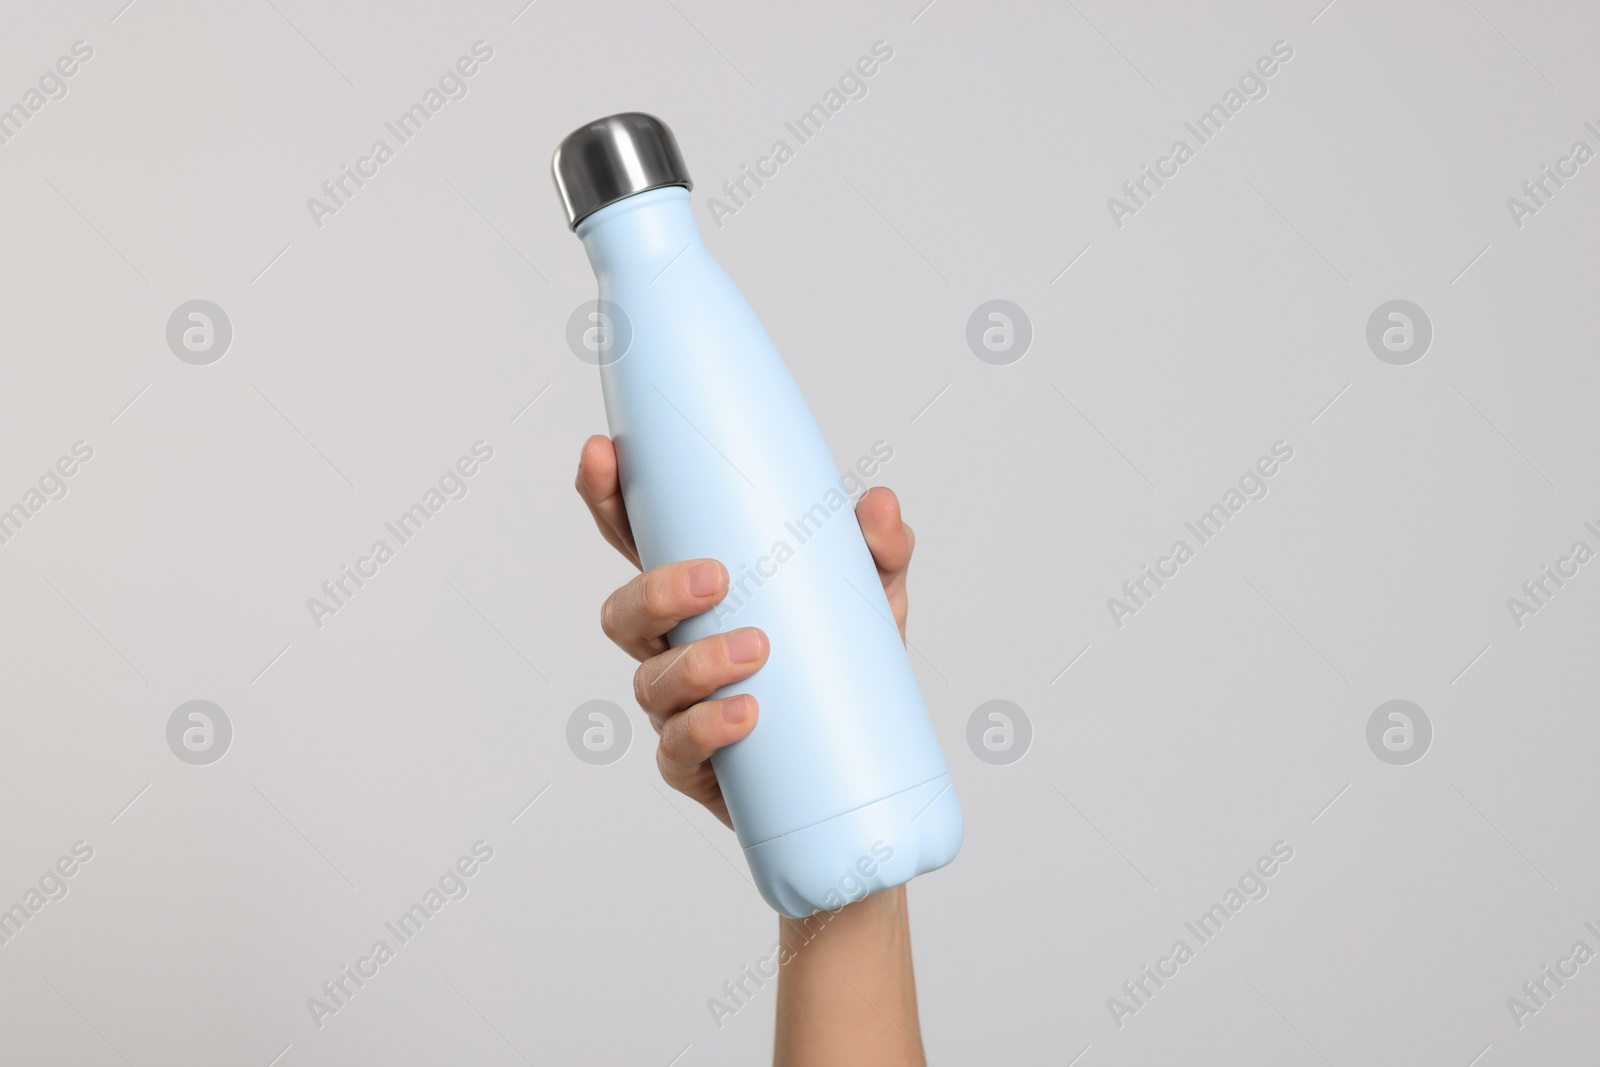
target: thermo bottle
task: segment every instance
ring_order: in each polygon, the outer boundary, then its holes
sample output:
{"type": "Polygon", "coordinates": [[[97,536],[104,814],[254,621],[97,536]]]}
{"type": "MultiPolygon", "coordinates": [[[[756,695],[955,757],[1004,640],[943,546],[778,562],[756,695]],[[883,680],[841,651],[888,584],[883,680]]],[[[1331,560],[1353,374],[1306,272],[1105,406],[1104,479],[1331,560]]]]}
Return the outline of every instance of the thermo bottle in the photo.
{"type": "MultiPolygon", "coordinates": [[[[553,160],[554,179],[570,224],[586,248],[600,288],[592,324],[608,423],[617,453],[623,496],[643,567],[697,557],[718,558],[730,572],[731,590],[722,605],[678,625],[668,637],[674,646],[715,633],[756,625],[770,637],[770,660],[753,676],[714,695],[749,692],[759,701],[759,722],[748,737],[716,753],[712,762],[755,882],[768,904],[793,919],[841,905],[947,864],[959,850],[964,826],[946,764],[851,502],[859,481],[842,476],[798,386],[750,305],[705,247],[691,210],[689,177],[671,130],[651,115],[625,112],[586,125],[562,140],[553,160]]],[[[879,442],[879,460],[893,447],[879,442]]]]}

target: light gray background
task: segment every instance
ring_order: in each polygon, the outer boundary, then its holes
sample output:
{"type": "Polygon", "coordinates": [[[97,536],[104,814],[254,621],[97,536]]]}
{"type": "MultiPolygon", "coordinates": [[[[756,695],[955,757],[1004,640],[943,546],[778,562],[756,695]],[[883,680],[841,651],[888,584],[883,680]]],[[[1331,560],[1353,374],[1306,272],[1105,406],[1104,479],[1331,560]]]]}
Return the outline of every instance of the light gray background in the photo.
{"type": "Polygon", "coordinates": [[[595,372],[565,349],[564,324],[594,283],[547,178],[553,145],[575,125],[618,110],[648,109],[673,125],[694,174],[706,237],[786,353],[842,464],[885,438],[896,450],[883,472],[918,534],[909,636],[968,819],[964,852],[910,890],[928,1060],[947,1064],[1574,1064],[1595,1053],[1600,962],[1591,963],[1519,1031],[1505,1001],[1600,922],[1594,653],[1600,566],[1592,563],[1519,630],[1505,602],[1600,520],[1595,353],[1599,161],[1518,229],[1505,202],[1600,120],[1600,14],[1553,2],[1115,4],[589,2],[319,5],[301,0],[10,5],[0,40],[0,99],[10,103],[80,38],[95,56],[0,154],[4,226],[0,497],[9,506],[79,438],[95,457],[0,553],[1,903],[11,905],[79,838],[95,856],[0,954],[0,1061],[23,1064],[747,1064],[770,1054],[772,988],[717,1030],[705,1003],[775,939],[730,833],[660,784],[626,660],[598,632],[598,604],[629,570],[599,539],[570,485],[581,440],[605,429],[595,372]],[[479,438],[496,456],[426,530],[319,631],[304,603],[479,438]],[[1296,453],[1256,501],[1121,630],[1104,603],[1280,438],[1296,453]],[[319,1030],[306,1002],[479,838],[496,850],[471,887],[319,1030]],[[1278,839],[1296,850],[1271,887],[1119,1030],[1106,1004],[1278,839]],[[339,214],[316,229],[304,204],[480,38],[495,57],[339,214]],[[1280,39],[1295,57],[1138,215],[1114,227],[1105,202],[1280,39]],[[879,39],[895,57],[737,216],[712,226],[704,196],[755,158],[879,39]],[[164,343],[168,314],[189,299],[215,300],[232,318],[233,347],[210,367],[180,363],[164,343]],[[630,708],[634,747],[610,767],[580,763],[564,742],[568,714],[593,698],[630,708]],[[967,716],[989,699],[1014,700],[1033,721],[1032,750],[1009,767],[983,764],[965,746],[967,716]],[[1436,336],[1420,363],[1390,367],[1366,348],[1368,314],[1396,297],[1425,308],[1436,336]],[[1427,710],[1433,750],[1411,767],[1381,763],[1364,740],[1371,710],[1399,697],[1427,710]],[[996,297],[1025,308],[1036,336],[1023,360],[992,367],[965,345],[968,314],[996,297]],[[235,737],[219,763],[191,767],[166,747],[167,716],[193,698],[225,708],[235,737]]]}

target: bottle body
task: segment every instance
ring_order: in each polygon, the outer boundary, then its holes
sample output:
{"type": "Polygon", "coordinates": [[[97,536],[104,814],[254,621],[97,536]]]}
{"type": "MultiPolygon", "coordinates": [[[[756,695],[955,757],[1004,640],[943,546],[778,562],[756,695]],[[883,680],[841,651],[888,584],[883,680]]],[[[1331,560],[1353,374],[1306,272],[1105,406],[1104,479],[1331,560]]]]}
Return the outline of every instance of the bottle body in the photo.
{"type": "MultiPolygon", "coordinates": [[[[731,574],[730,595],[716,609],[681,623],[668,637],[672,645],[750,625],[762,628],[770,638],[770,659],[753,677],[715,695],[750,692],[761,714],[752,734],[712,757],[718,779],[759,890],[777,910],[796,919],[902,882],[949,862],[960,847],[962,821],[945,762],[846,488],[804,398],[754,312],[702,243],[685,188],[669,186],[628,197],[587,216],[577,227],[599,281],[600,298],[622,312],[628,348],[601,366],[602,387],[630,520],[644,567],[700,556],[719,559],[731,574]]],[[[878,442],[879,460],[893,453],[891,444],[878,442]]]]}

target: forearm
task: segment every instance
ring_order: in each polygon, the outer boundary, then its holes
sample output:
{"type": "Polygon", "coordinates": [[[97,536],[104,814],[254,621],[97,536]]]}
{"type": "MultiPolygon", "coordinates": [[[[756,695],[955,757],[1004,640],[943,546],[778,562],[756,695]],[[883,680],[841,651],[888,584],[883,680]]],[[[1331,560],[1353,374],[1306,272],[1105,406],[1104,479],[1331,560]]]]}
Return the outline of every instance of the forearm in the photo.
{"type": "Polygon", "coordinates": [[[850,1067],[857,1064],[875,1067],[909,1067],[924,1064],[918,1020],[905,886],[898,886],[847,905],[835,914],[825,911],[805,920],[779,919],[782,948],[773,1067],[850,1067]]]}

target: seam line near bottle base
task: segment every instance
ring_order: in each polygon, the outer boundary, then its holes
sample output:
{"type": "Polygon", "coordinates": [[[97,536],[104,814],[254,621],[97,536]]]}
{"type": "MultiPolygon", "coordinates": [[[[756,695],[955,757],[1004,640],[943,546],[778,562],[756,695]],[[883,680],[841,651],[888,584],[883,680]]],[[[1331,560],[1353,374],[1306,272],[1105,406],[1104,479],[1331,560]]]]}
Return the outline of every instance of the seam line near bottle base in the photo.
{"type": "Polygon", "coordinates": [[[903,794],[923,787],[942,778],[946,778],[950,775],[947,771],[921,782],[856,806],[806,825],[742,847],[746,851],[804,831],[903,794]]]}

